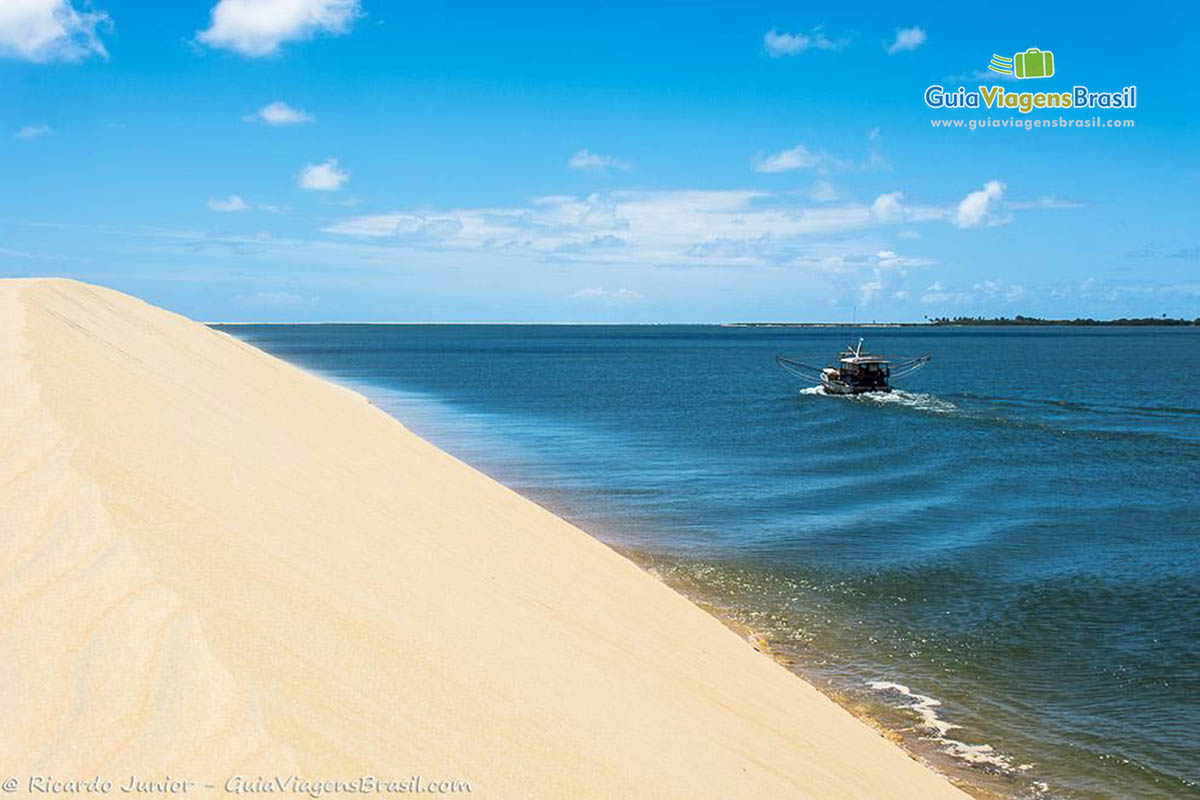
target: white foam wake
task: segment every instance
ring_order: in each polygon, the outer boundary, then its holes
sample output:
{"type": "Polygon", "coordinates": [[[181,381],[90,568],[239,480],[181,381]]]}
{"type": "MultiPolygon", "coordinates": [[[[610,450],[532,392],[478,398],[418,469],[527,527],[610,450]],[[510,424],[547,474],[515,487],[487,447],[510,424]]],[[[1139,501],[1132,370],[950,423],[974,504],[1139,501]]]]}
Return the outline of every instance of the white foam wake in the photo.
{"type": "Polygon", "coordinates": [[[922,411],[937,413],[951,413],[960,410],[955,404],[927,393],[912,393],[895,389],[889,393],[866,393],[855,397],[868,402],[899,405],[922,411]]]}
{"type": "Polygon", "coordinates": [[[827,392],[823,386],[815,386],[802,389],[799,394],[834,397],[856,402],[870,402],[885,405],[897,405],[934,413],[950,413],[959,411],[959,407],[950,402],[925,393],[915,393],[894,389],[890,392],[871,392],[854,395],[846,395],[827,392]]]}

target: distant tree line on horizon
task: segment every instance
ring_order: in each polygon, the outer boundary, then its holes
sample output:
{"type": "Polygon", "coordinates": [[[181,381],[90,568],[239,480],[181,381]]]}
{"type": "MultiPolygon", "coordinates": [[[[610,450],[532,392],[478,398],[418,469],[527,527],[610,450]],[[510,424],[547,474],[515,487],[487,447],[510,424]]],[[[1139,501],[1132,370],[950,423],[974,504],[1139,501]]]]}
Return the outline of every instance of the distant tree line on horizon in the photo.
{"type": "Polygon", "coordinates": [[[1046,319],[1019,315],[1012,317],[936,317],[929,320],[929,324],[935,325],[992,326],[1047,325],[1104,326],[1200,326],[1200,318],[1192,320],[1180,318],[1168,318],[1165,314],[1160,317],[1128,318],[1124,317],[1110,320],[1098,320],[1091,318],[1059,319],[1046,319]]]}

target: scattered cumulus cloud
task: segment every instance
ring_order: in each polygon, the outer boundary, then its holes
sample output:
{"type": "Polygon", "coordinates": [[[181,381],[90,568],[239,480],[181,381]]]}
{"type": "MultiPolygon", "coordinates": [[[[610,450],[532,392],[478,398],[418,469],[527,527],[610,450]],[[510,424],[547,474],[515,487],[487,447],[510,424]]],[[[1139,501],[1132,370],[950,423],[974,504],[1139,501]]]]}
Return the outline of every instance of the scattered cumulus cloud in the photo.
{"type": "Polygon", "coordinates": [[[953,297],[953,293],[947,293],[940,281],[935,281],[926,288],[920,302],[928,304],[942,302],[953,297]]]}
{"type": "Polygon", "coordinates": [[[754,164],[755,171],[762,173],[776,173],[816,167],[829,157],[823,154],[809,150],[804,144],[799,144],[794,147],[772,154],[757,158],[754,164]]]}
{"type": "Polygon", "coordinates": [[[871,215],[876,221],[886,224],[899,222],[905,219],[906,211],[902,203],[903,193],[898,191],[879,195],[873,202],[871,206],[871,215]]]}
{"type": "Polygon", "coordinates": [[[567,166],[571,169],[585,171],[604,171],[610,169],[615,169],[627,171],[633,168],[630,162],[612,156],[593,153],[586,149],[581,149],[575,153],[568,159],[567,166]]]}
{"type": "Polygon", "coordinates": [[[927,41],[927,34],[922,28],[914,26],[910,27],[897,29],[894,40],[886,46],[886,51],[890,55],[900,52],[916,50],[927,41]]]}
{"type": "Polygon", "coordinates": [[[348,173],[340,169],[338,159],[331,158],[319,164],[308,164],[301,171],[298,178],[298,184],[301,189],[319,191],[333,191],[340,190],[347,181],[349,177],[348,173]]]}
{"type": "Polygon", "coordinates": [[[876,299],[887,296],[896,300],[908,299],[910,293],[904,286],[909,274],[908,268],[929,266],[935,263],[930,259],[906,257],[891,249],[885,249],[858,259],[870,267],[870,277],[860,282],[857,287],[858,296],[857,301],[859,306],[871,306],[876,299]]]}
{"type": "Polygon", "coordinates": [[[281,45],[289,42],[309,40],[321,34],[336,36],[346,34],[362,13],[360,0],[220,0],[212,9],[210,26],[196,34],[196,41],[213,48],[231,50],[248,57],[266,57],[278,55],[281,45]]]}
{"type": "Polygon", "coordinates": [[[940,281],[936,281],[925,289],[920,298],[921,304],[932,305],[969,306],[984,304],[994,307],[997,302],[1014,303],[1025,300],[1029,294],[1023,285],[1011,283],[1000,279],[979,281],[968,287],[947,288],[940,281]]]}
{"type": "Polygon", "coordinates": [[[815,150],[802,143],[775,153],[757,155],[752,162],[755,171],[761,173],[777,173],[807,169],[814,169],[822,173],[837,171],[867,171],[889,168],[889,164],[880,151],[880,138],[878,127],[868,133],[868,148],[866,158],[862,160],[843,159],[821,150],[815,150]]]}
{"type": "Polygon", "coordinates": [[[881,275],[877,269],[872,279],[863,283],[859,287],[859,291],[858,304],[863,306],[870,305],[873,299],[883,290],[885,285],[881,275]]]}
{"type": "Polygon", "coordinates": [[[109,55],[99,37],[99,32],[111,27],[111,20],[105,12],[88,8],[82,11],[76,9],[69,0],[3,0],[0,4],[0,57],[16,58],[37,63],[60,62],[77,62],[94,55],[105,59],[109,55]]]}
{"type": "Polygon", "coordinates": [[[998,214],[996,210],[999,205],[1005,190],[1005,184],[997,180],[990,180],[985,183],[982,189],[971,192],[960,202],[955,210],[954,223],[958,228],[972,228],[984,225],[995,225],[1004,224],[1011,220],[1011,217],[998,214]]]}
{"type": "Polygon", "coordinates": [[[972,287],[972,292],[983,299],[1000,298],[1009,301],[1015,301],[1023,299],[1026,295],[1026,291],[1023,285],[1010,283],[1002,280],[988,280],[976,283],[972,287]]]}
{"type": "Polygon", "coordinates": [[[763,37],[763,46],[768,55],[774,58],[795,55],[808,50],[838,51],[849,45],[849,39],[831,40],[824,32],[822,27],[818,26],[809,33],[781,33],[775,29],[768,31],[763,37]]]}
{"type": "Polygon", "coordinates": [[[242,212],[249,209],[249,205],[245,202],[241,196],[234,194],[225,199],[218,199],[214,198],[207,201],[207,207],[214,212],[230,213],[231,212],[242,212]]]}
{"type": "Polygon", "coordinates": [[[14,135],[17,138],[24,140],[32,140],[50,135],[54,132],[50,126],[43,124],[37,124],[35,125],[25,125],[18,129],[14,135]]]}
{"type": "Polygon", "coordinates": [[[814,202],[823,203],[836,201],[839,197],[838,191],[832,182],[825,180],[818,180],[810,189],[808,193],[809,198],[814,202]]]}
{"type": "Polygon", "coordinates": [[[294,108],[282,101],[275,101],[264,106],[253,113],[242,117],[245,122],[259,122],[274,126],[294,125],[315,122],[315,117],[308,113],[294,108]]]}

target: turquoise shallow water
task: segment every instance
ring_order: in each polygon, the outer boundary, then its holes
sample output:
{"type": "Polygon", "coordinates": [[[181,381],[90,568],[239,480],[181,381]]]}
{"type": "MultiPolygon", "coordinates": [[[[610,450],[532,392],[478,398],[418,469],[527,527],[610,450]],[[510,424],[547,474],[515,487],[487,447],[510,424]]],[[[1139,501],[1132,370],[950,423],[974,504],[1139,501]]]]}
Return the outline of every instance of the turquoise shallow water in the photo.
{"type": "Polygon", "coordinates": [[[772,362],[777,351],[821,364],[853,338],[851,329],[688,326],[238,326],[221,327],[285,359],[356,387],[418,433],[628,553],[685,592],[765,634],[796,670],[901,735],[914,752],[982,789],[1013,797],[1112,798],[1200,798],[1200,329],[1058,328],[911,328],[866,330],[868,348],[903,355],[933,353],[933,363],[889,397],[840,398],[807,391],[772,362]]]}

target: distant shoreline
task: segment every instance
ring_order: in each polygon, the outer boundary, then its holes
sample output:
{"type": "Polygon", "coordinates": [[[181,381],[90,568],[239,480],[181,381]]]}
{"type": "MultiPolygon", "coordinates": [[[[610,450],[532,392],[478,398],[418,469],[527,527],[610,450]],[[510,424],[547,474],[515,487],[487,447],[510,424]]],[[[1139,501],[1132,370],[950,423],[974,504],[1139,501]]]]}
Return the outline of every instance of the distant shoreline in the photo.
{"type": "Polygon", "coordinates": [[[1200,318],[1193,320],[1170,318],[1121,318],[1113,320],[1076,319],[1063,320],[1017,317],[992,319],[963,318],[930,320],[918,322],[786,322],[782,321],[692,322],[550,322],[408,321],[208,321],[201,323],[216,328],[242,326],[434,326],[527,327],[549,326],[562,327],[661,327],[682,326],[768,328],[867,328],[871,329],[921,327],[1004,327],[1069,326],[1086,327],[1200,327],[1200,318]]]}
{"type": "Polygon", "coordinates": [[[1187,327],[1200,326],[1200,318],[1192,320],[1177,318],[1121,318],[1110,320],[1098,320],[1090,318],[1062,319],[1047,319],[1032,317],[1017,316],[1013,318],[971,318],[967,317],[939,318],[921,322],[861,323],[845,322],[827,323],[787,322],[743,322],[723,323],[724,327],[791,327],[814,328],[851,327],[872,328],[921,327],[978,327],[1065,326],[1088,327],[1187,327]]]}

